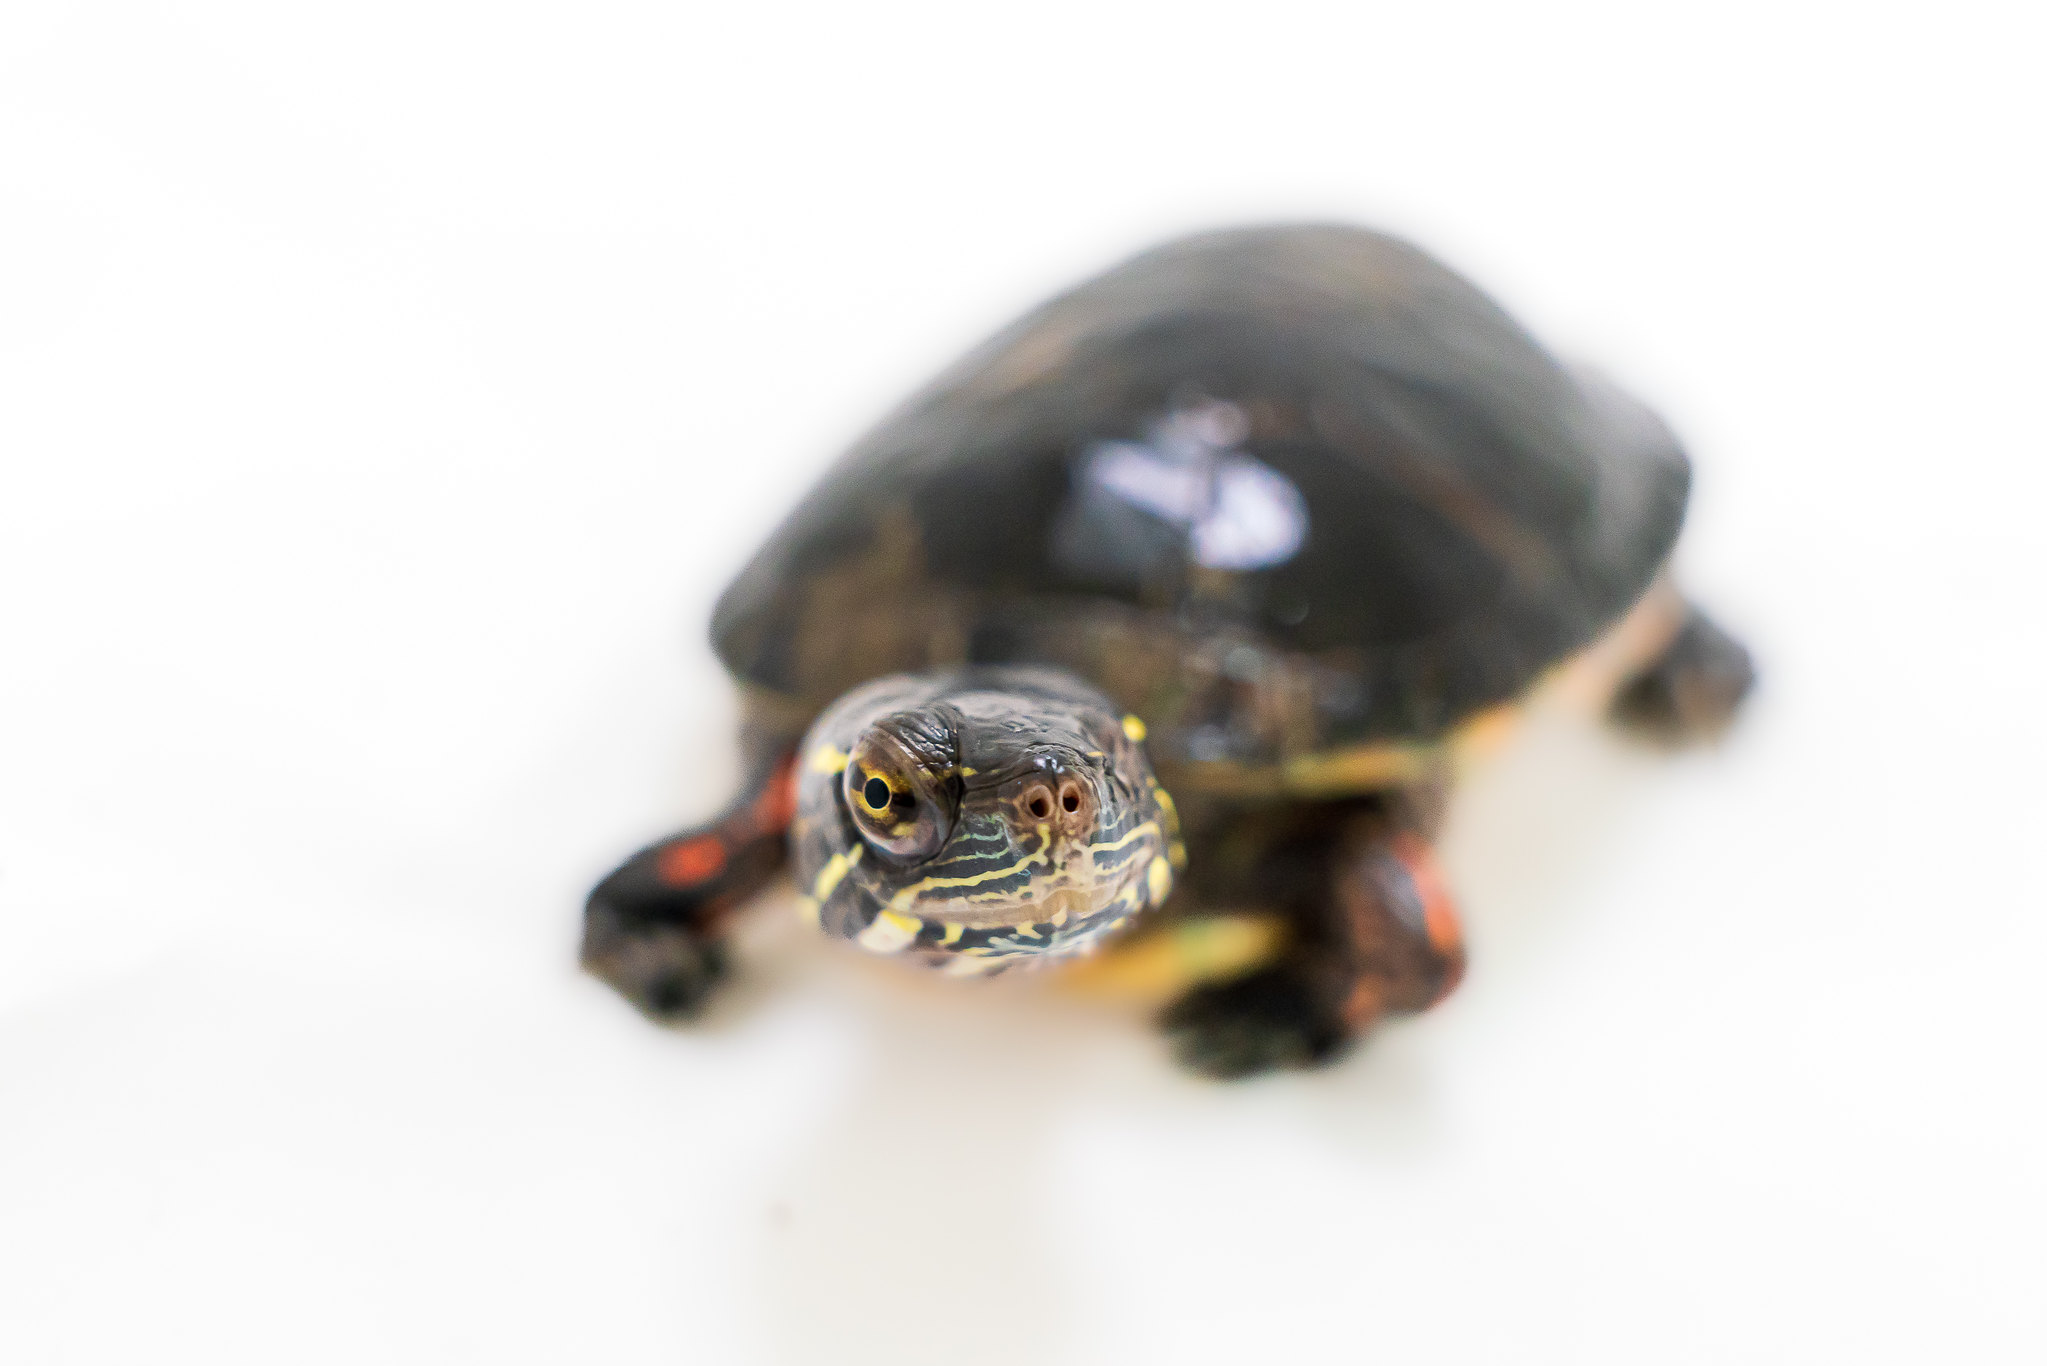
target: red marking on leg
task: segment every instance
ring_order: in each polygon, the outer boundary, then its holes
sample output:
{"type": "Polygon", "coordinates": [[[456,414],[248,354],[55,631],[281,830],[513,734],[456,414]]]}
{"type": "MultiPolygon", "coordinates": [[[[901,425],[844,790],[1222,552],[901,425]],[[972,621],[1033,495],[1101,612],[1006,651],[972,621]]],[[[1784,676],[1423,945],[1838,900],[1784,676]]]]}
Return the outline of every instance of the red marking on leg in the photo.
{"type": "Polygon", "coordinates": [[[727,854],[722,842],[715,835],[702,835],[684,841],[662,851],[658,858],[656,872],[662,881],[672,886],[687,887],[696,885],[714,878],[726,868],[727,854]]]}
{"type": "Polygon", "coordinates": [[[793,752],[781,761],[772,777],[742,817],[747,838],[780,833],[787,829],[795,814],[797,801],[796,757],[793,752]]]}
{"type": "Polygon", "coordinates": [[[1430,1005],[1447,997],[1461,981],[1465,967],[1465,952],[1460,921],[1446,881],[1428,845],[1416,836],[1404,834],[1393,839],[1391,849],[1411,880],[1423,906],[1425,932],[1429,945],[1444,961],[1444,978],[1430,1005]]]}
{"type": "Polygon", "coordinates": [[[1402,834],[1393,841],[1392,851],[1403,866],[1421,899],[1424,911],[1424,928],[1432,947],[1444,955],[1462,953],[1461,927],[1445,880],[1428,846],[1417,837],[1402,834]]]}

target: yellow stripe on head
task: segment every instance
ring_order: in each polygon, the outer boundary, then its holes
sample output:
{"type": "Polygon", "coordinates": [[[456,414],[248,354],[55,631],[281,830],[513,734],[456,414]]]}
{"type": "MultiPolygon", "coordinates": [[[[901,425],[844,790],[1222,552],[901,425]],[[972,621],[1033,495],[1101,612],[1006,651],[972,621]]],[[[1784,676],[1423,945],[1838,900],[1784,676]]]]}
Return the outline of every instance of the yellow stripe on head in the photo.
{"type": "Polygon", "coordinates": [[[812,897],[821,904],[827,900],[852,867],[858,864],[864,852],[864,846],[856,845],[849,854],[834,854],[821,871],[812,889],[812,897]]]}

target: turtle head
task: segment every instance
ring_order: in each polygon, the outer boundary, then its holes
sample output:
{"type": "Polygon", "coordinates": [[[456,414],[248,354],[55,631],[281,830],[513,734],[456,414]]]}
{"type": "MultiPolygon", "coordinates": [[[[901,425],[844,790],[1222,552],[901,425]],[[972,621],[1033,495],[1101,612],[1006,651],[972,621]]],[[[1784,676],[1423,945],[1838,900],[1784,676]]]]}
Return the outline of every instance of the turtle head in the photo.
{"type": "Polygon", "coordinates": [[[1158,785],[1143,750],[1143,725],[1068,674],[1039,669],[991,669],[879,679],[848,694],[820,717],[802,744],[798,818],[792,836],[798,882],[823,929],[878,953],[913,955],[961,974],[985,974],[1017,963],[1082,952],[1167,896],[1181,852],[1171,800],[1158,785]]]}

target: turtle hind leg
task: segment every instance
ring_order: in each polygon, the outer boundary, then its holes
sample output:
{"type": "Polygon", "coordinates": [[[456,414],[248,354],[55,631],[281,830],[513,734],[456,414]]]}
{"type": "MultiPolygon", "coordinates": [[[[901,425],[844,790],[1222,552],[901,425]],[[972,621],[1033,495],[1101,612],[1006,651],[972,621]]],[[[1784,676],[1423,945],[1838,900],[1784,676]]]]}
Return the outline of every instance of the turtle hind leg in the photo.
{"type": "Polygon", "coordinates": [[[1263,868],[1274,900],[1287,908],[1292,939],[1275,960],[1238,977],[1193,988],[1166,1008],[1160,1020],[1182,1065],[1205,1075],[1227,1078],[1331,1062],[1386,1016],[1425,1010],[1453,990],[1464,972],[1461,929],[1426,840],[1411,820],[1412,804],[1393,802],[1296,810],[1307,838],[1278,846],[1263,868]]]}
{"type": "Polygon", "coordinates": [[[1609,717],[1621,727],[1662,743],[1677,744],[1710,739],[1723,732],[1756,682],[1754,665],[1746,647],[1695,606],[1687,605],[1684,620],[1663,651],[1622,684],[1610,702],[1609,717]]]}
{"type": "Polygon", "coordinates": [[[793,749],[778,746],[755,754],[738,800],[719,818],[646,847],[595,886],[586,903],[581,958],[584,968],[616,989],[647,1016],[663,1023],[697,1016],[727,968],[722,935],[731,915],[775,877],[786,860],[786,833],[793,811],[793,749]]]}

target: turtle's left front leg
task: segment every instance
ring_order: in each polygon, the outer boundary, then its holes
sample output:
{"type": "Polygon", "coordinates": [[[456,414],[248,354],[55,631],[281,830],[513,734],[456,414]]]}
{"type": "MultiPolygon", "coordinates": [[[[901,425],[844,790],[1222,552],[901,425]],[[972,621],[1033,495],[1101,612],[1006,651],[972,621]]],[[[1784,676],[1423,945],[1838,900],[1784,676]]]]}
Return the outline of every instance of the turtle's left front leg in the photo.
{"type": "Polygon", "coordinates": [[[1434,822],[1422,813],[1440,808],[1438,801],[1397,797],[1339,808],[1302,809],[1300,837],[1282,842],[1265,862],[1263,874],[1287,914],[1292,939],[1276,960],[1241,977],[1195,988],[1168,1007],[1162,1019],[1182,1063],[1201,1073],[1225,1077],[1332,1061],[1383,1017],[1426,1009],[1447,995],[1461,979],[1465,960],[1461,927],[1428,841],[1434,822]]]}

